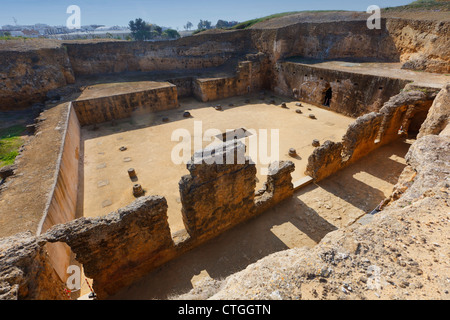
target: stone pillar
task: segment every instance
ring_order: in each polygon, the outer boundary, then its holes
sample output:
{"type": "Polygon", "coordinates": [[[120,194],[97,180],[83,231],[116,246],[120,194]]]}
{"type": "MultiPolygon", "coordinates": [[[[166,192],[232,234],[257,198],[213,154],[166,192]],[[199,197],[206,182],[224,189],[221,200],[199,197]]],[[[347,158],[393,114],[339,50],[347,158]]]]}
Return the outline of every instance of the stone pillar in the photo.
{"type": "Polygon", "coordinates": [[[237,224],[253,216],[254,212],[254,195],[256,184],[256,167],[245,154],[245,145],[237,140],[233,140],[222,144],[217,148],[209,148],[195,154],[187,166],[191,175],[183,176],[179,184],[182,206],[183,220],[187,231],[192,238],[202,239],[208,239],[237,224]]]}
{"type": "Polygon", "coordinates": [[[294,190],[291,173],[295,171],[295,166],[293,162],[289,161],[273,162],[269,167],[269,173],[266,184],[265,183],[266,188],[260,196],[256,198],[255,203],[257,214],[262,213],[280,202],[293,196],[294,190]]]}

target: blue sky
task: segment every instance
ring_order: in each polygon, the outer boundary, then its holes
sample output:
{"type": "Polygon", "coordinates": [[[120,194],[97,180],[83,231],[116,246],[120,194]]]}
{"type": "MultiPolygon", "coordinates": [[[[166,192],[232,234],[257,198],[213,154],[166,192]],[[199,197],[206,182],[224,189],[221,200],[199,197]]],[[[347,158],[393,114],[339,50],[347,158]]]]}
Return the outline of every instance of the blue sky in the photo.
{"type": "Polygon", "coordinates": [[[295,0],[223,0],[219,1],[195,0],[168,0],[164,1],[158,0],[53,0],[0,0],[0,26],[14,23],[13,16],[17,19],[18,24],[26,24],[45,23],[51,25],[64,25],[69,16],[66,12],[68,5],[78,5],[81,9],[81,25],[98,24],[109,26],[117,25],[126,26],[129,21],[139,17],[149,22],[168,27],[183,29],[183,25],[189,20],[196,26],[200,19],[212,21],[214,25],[218,19],[242,21],[282,12],[308,10],[327,10],[331,9],[365,11],[369,5],[377,5],[381,7],[404,5],[413,1],[411,0],[295,0]]]}

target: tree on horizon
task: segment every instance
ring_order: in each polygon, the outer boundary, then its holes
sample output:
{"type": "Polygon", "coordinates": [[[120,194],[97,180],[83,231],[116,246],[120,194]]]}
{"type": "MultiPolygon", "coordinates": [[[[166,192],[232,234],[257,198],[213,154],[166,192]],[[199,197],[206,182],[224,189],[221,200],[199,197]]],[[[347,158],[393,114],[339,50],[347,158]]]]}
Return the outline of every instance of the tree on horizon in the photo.
{"type": "Polygon", "coordinates": [[[199,25],[198,23],[198,28],[199,30],[206,29],[212,29],[212,25],[211,21],[205,20],[200,20],[199,25]]]}
{"type": "Polygon", "coordinates": [[[151,25],[150,25],[142,19],[138,18],[134,20],[136,21],[131,20],[129,23],[129,27],[131,31],[131,34],[134,39],[138,41],[142,41],[151,39],[152,35],[152,30],[151,25]]]}
{"type": "Polygon", "coordinates": [[[188,21],[186,25],[184,27],[185,30],[191,30],[193,26],[192,22],[188,21]]]}

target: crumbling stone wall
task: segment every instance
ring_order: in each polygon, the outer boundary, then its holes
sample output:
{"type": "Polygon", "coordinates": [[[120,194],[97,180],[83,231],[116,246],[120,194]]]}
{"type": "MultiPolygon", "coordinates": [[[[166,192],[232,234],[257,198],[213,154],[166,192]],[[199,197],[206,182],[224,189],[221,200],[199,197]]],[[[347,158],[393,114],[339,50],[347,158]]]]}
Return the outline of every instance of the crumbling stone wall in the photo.
{"type": "Polygon", "coordinates": [[[74,83],[75,79],[69,59],[66,52],[62,46],[55,48],[45,48],[27,51],[17,50],[0,50],[0,110],[13,110],[28,107],[35,103],[44,101],[48,91],[74,83]]]}
{"type": "Polygon", "coordinates": [[[118,289],[130,284],[140,276],[169,260],[174,253],[173,244],[167,219],[167,201],[162,197],[153,196],[139,199],[130,205],[106,216],[97,218],[81,218],[68,223],[55,226],[42,236],[42,240],[50,243],[63,242],[68,244],[76,255],[77,261],[83,264],[86,276],[95,280],[93,286],[99,298],[104,298],[109,295],[115,293],[118,289]]]}
{"type": "Polygon", "coordinates": [[[417,113],[425,110],[425,117],[423,117],[422,122],[426,119],[426,115],[432,104],[437,94],[435,90],[425,88],[421,90],[408,90],[408,89],[393,97],[386,103],[380,111],[383,116],[383,120],[377,140],[387,143],[397,139],[399,134],[399,129],[406,133],[407,133],[410,125],[417,113]]]}
{"type": "Polygon", "coordinates": [[[175,85],[167,83],[165,87],[151,89],[142,91],[96,98],[81,100],[77,100],[72,102],[81,126],[96,124],[117,119],[124,119],[140,113],[146,113],[174,109],[179,106],[178,99],[177,89],[175,85]]]}
{"type": "Polygon", "coordinates": [[[230,97],[243,95],[260,91],[261,90],[270,88],[270,79],[269,75],[270,65],[267,55],[261,53],[256,54],[250,54],[246,55],[245,61],[239,62],[237,71],[235,76],[231,77],[227,77],[210,79],[196,79],[193,83],[193,93],[195,97],[204,102],[218,100],[230,97]]]}
{"type": "Polygon", "coordinates": [[[294,186],[293,188],[291,173],[295,171],[295,166],[293,162],[289,161],[273,162],[269,167],[267,180],[264,186],[263,192],[255,198],[256,212],[260,213],[265,211],[284,200],[293,196],[294,190],[294,186]]]}
{"type": "Polygon", "coordinates": [[[277,71],[273,90],[279,94],[291,97],[321,107],[324,105],[326,91],[331,88],[332,92],[332,96],[328,108],[333,111],[353,117],[358,117],[367,113],[380,111],[381,107],[393,96],[399,93],[409,82],[405,80],[347,72],[320,68],[299,63],[292,61],[283,61],[277,63],[275,67],[277,71]]]}
{"type": "Polygon", "coordinates": [[[256,184],[256,168],[249,158],[245,157],[245,145],[231,141],[220,146],[220,149],[206,149],[196,153],[187,166],[191,174],[183,177],[179,184],[181,198],[183,219],[187,231],[192,237],[201,238],[208,238],[245,220],[254,215],[254,191],[256,184]]]}
{"type": "Polygon", "coordinates": [[[450,122],[450,83],[447,83],[439,93],[434,101],[427,118],[424,122],[422,126],[418,135],[418,139],[426,135],[433,134],[440,134],[446,127],[450,122]]]}
{"type": "Polygon", "coordinates": [[[48,257],[44,248],[45,242],[40,241],[30,232],[25,232],[6,238],[0,239],[0,300],[66,300],[67,296],[64,290],[64,285],[55,271],[48,257]]]}
{"type": "Polygon", "coordinates": [[[270,165],[267,179],[263,193],[255,197],[256,175],[256,168],[251,159],[245,156],[245,146],[242,142],[230,141],[220,145],[218,150],[212,147],[196,153],[187,167],[191,174],[183,177],[179,184],[181,197],[183,219],[187,231],[192,238],[207,239],[263,212],[293,195],[294,190],[291,174],[295,169],[294,164],[290,161],[275,162],[270,165]],[[228,159],[234,159],[234,163],[230,164],[228,159]]]}
{"type": "Polygon", "coordinates": [[[410,124],[418,113],[424,111],[427,113],[436,95],[434,90],[428,91],[406,90],[393,97],[381,108],[380,112],[373,112],[360,117],[353,123],[349,127],[341,142],[335,142],[327,141],[321,146],[315,149],[309,158],[305,173],[318,181],[327,177],[370,153],[370,152],[403,136],[407,135],[410,124]]]}

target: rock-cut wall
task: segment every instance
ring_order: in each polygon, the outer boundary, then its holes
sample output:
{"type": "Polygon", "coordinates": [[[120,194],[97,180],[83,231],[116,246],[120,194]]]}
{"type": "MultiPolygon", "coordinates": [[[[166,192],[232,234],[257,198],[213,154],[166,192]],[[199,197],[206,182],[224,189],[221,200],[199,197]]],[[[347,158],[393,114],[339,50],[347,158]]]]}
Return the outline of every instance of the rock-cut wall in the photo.
{"type": "Polygon", "coordinates": [[[171,70],[192,70],[216,67],[224,64],[229,60],[253,51],[249,35],[246,31],[239,30],[219,35],[207,34],[183,38],[173,41],[145,42],[141,41],[125,42],[112,42],[86,43],[66,43],[68,54],[75,76],[139,71],[143,72],[171,70]]]}
{"type": "Polygon", "coordinates": [[[365,114],[369,112],[378,112],[384,104],[393,96],[399,93],[409,82],[406,80],[377,76],[347,72],[315,67],[304,64],[291,61],[281,61],[276,64],[276,74],[273,86],[274,91],[280,94],[319,106],[324,106],[327,90],[331,90],[331,99],[327,108],[336,112],[344,114],[353,117],[357,117],[365,114]]]}
{"type": "Polygon", "coordinates": [[[69,58],[64,47],[58,47],[56,48],[49,48],[26,51],[4,50],[0,50],[0,111],[11,110],[28,107],[36,103],[44,100],[48,91],[74,83],[75,79],[69,58]]]}
{"type": "Polygon", "coordinates": [[[145,114],[158,111],[174,109],[179,106],[178,101],[177,87],[171,83],[166,83],[157,88],[151,88],[132,92],[115,94],[107,96],[80,99],[72,102],[81,126],[101,123],[114,120],[128,118],[134,115],[145,114]]]}
{"type": "Polygon", "coordinates": [[[436,96],[436,91],[426,92],[414,90],[410,91],[403,91],[386,102],[379,112],[373,112],[359,117],[355,122],[351,124],[340,142],[327,141],[321,146],[316,148],[309,158],[305,173],[315,179],[315,181],[320,181],[368,154],[372,151],[399,138],[403,137],[409,133],[414,135],[418,133],[420,126],[425,120],[433,102],[436,96]]]}
{"type": "MultiPolygon", "coordinates": [[[[55,225],[65,223],[74,220],[76,211],[79,180],[79,168],[81,141],[80,125],[72,106],[70,103],[62,147],[58,159],[56,179],[42,218],[38,226],[37,235],[44,233],[49,229],[55,225]]],[[[61,279],[65,281],[67,277],[66,270],[70,263],[71,250],[68,246],[62,243],[50,244],[46,247],[50,259],[55,270],[61,279]]]]}
{"type": "Polygon", "coordinates": [[[211,101],[258,92],[262,90],[270,89],[270,83],[269,79],[270,65],[267,55],[261,53],[257,54],[250,54],[246,55],[245,60],[238,63],[238,67],[235,75],[230,77],[212,78],[201,78],[193,80],[193,95],[199,100],[204,102],[211,101]]]}

